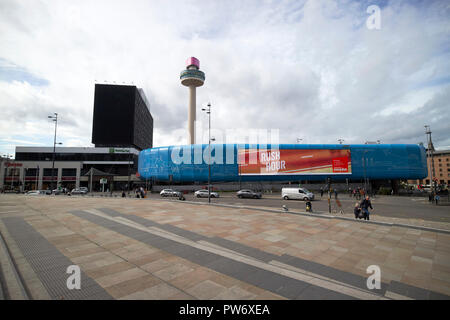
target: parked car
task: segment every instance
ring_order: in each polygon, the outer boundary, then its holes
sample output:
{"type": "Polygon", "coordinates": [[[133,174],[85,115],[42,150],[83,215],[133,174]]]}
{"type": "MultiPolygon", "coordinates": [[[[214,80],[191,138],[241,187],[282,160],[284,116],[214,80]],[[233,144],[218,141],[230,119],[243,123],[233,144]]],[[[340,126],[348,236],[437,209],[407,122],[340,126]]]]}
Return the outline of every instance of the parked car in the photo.
{"type": "Polygon", "coordinates": [[[282,190],[281,195],[284,200],[297,199],[308,201],[314,200],[314,194],[308,190],[304,188],[282,188],[282,190]]]}
{"type": "Polygon", "coordinates": [[[242,189],[244,190],[239,190],[237,193],[237,197],[240,198],[252,198],[259,199],[263,196],[262,195],[260,192],[256,192],[248,189],[242,189]]]}
{"type": "Polygon", "coordinates": [[[83,194],[81,195],[87,194],[87,188],[83,187],[79,188],[72,189],[71,193],[72,195],[79,194],[83,194]]]}
{"type": "Polygon", "coordinates": [[[26,194],[26,195],[35,196],[40,195],[44,195],[45,193],[45,192],[38,190],[29,190],[31,191],[27,191],[26,194]]]}
{"type": "Polygon", "coordinates": [[[54,189],[52,192],[53,194],[58,195],[64,192],[63,191],[62,189],[54,189]]]}
{"type": "Polygon", "coordinates": [[[182,193],[178,191],[170,189],[163,189],[160,193],[161,196],[164,197],[179,197],[182,193]]]}
{"type": "MultiPolygon", "coordinates": [[[[208,194],[209,196],[208,190],[202,189],[203,190],[199,190],[194,193],[197,198],[204,197],[208,198],[208,194]]],[[[220,195],[216,192],[211,191],[210,193],[210,197],[213,198],[218,198],[219,196],[220,195]]]]}

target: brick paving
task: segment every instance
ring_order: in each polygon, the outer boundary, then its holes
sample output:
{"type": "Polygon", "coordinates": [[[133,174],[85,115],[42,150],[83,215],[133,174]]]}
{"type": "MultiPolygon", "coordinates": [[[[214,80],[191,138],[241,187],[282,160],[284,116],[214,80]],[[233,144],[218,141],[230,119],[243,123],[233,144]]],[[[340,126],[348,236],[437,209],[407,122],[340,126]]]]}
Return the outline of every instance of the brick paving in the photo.
{"type": "MultiPolygon", "coordinates": [[[[66,197],[32,197],[20,195],[0,195],[0,229],[33,298],[42,299],[57,299],[55,291],[45,282],[60,281],[59,277],[43,277],[31,258],[32,250],[27,250],[10,219],[20,219],[45,241],[71,264],[77,264],[90,282],[89,288],[97,287],[89,293],[92,298],[139,299],[341,299],[349,298],[366,299],[398,298],[403,299],[448,299],[450,295],[450,234],[402,227],[371,224],[342,220],[254,210],[155,200],[66,197]],[[383,289],[373,293],[365,288],[366,268],[370,265],[381,266],[383,289]]],[[[89,297],[87,293],[73,297],[82,299],[89,297]]],[[[46,264],[45,256],[40,263],[46,264]]]]}

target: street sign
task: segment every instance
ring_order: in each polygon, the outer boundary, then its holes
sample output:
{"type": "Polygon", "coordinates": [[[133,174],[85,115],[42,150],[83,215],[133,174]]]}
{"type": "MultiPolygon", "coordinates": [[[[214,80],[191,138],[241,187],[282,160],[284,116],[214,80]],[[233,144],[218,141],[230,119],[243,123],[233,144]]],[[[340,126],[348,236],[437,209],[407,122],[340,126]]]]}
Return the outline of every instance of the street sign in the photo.
{"type": "Polygon", "coordinates": [[[107,183],[107,179],[106,178],[102,178],[101,177],[100,182],[102,185],[102,192],[104,192],[105,183],[106,185],[107,183]]]}

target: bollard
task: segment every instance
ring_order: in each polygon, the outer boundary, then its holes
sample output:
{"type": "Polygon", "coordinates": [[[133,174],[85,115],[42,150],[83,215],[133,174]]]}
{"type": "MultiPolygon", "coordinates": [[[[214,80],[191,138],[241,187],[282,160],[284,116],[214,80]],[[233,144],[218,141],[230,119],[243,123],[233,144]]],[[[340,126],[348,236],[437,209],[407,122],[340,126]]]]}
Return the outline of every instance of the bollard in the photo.
{"type": "Polygon", "coordinates": [[[312,205],[310,201],[307,201],[305,204],[306,208],[306,212],[312,212],[312,205]]]}

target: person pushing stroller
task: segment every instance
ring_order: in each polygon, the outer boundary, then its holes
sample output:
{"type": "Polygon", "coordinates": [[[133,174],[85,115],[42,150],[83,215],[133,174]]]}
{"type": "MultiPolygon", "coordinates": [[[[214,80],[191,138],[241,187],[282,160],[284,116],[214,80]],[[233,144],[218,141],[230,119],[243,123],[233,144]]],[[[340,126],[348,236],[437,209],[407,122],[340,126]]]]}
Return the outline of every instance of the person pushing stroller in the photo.
{"type": "Polygon", "coordinates": [[[361,201],[360,206],[362,211],[364,215],[364,220],[370,220],[369,216],[370,214],[369,210],[368,209],[369,207],[373,210],[369,196],[366,196],[364,200],[361,201]]]}

